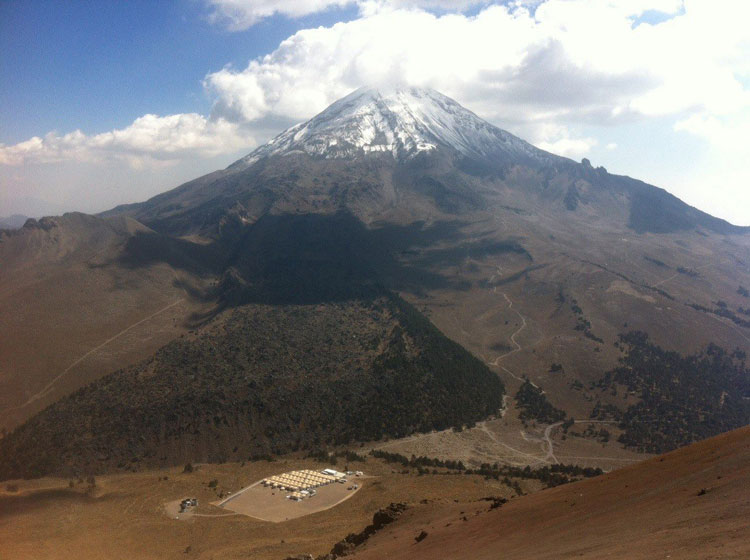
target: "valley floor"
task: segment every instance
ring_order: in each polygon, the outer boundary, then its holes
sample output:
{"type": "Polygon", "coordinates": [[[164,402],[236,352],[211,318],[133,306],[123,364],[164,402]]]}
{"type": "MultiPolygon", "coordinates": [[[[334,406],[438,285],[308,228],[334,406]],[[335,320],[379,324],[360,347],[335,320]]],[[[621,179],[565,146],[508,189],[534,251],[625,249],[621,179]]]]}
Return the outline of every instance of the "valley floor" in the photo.
{"type": "MultiPolygon", "coordinates": [[[[479,423],[474,427],[458,431],[452,429],[424,434],[417,434],[404,438],[370,444],[370,448],[400,454],[408,457],[412,455],[449,460],[460,461],[469,466],[478,466],[485,463],[537,468],[556,463],[573,464],[585,467],[597,467],[609,471],[644,460],[651,456],[626,449],[613,437],[606,443],[580,435],[590,426],[599,426],[598,421],[578,420],[566,435],[563,430],[560,422],[549,424],[532,423],[525,426],[519,421],[512,399],[506,398],[507,409],[502,416],[479,423]]],[[[614,423],[608,423],[606,428],[614,434],[620,433],[614,423]]]]}
{"type": "Polygon", "coordinates": [[[191,473],[179,468],[74,480],[52,478],[5,482],[0,490],[0,557],[18,559],[183,559],[198,558],[225,559],[246,558],[278,560],[297,554],[324,555],[346,535],[359,532],[372,521],[373,513],[395,501],[409,504],[405,512],[354,550],[352,558],[427,559],[505,559],[620,558],[740,559],[750,556],[750,428],[744,428],[593,478],[544,490],[538,480],[513,479],[525,495],[519,496],[503,481],[442,470],[441,474],[425,474],[371,457],[348,465],[340,458],[336,467],[362,470],[369,474],[358,491],[330,509],[276,523],[263,521],[217,507],[215,502],[262,478],[292,469],[321,469],[324,464],[307,459],[286,458],[242,464],[196,465],[191,473]],[[176,514],[175,506],[185,497],[198,498],[198,506],[190,515],[176,514]]]}
{"type": "MultiPolygon", "coordinates": [[[[419,503],[424,500],[444,504],[458,500],[476,500],[491,495],[510,496],[513,492],[507,485],[475,475],[418,476],[413,469],[407,475],[393,465],[369,458],[366,463],[356,462],[349,466],[371,475],[350,498],[327,510],[277,523],[258,520],[217,507],[211,503],[262,478],[295,469],[321,469],[327,465],[310,460],[282,459],[271,462],[262,461],[244,464],[198,465],[193,473],[184,473],[182,468],[119,475],[97,476],[93,487],[85,480],[70,480],[55,478],[4,482],[0,488],[0,558],[45,560],[76,558],[80,560],[121,559],[180,559],[201,558],[224,559],[244,558],[279,560],[299,553],[326,554],[337,541],[369,524],[375,511],[393,502],[419,503]],[[191,518],[175,519],[175,506],[185,497],[197,498],[199,504],[191,518]],[[213,480],[217,481],[215,489],[208,486],[213,480]]],[[[526,493],[542,487],[537,481],[522,480],[521,485],[526,493]]],[[[341,458],[338,467],[344,468],[341,458]]]]}

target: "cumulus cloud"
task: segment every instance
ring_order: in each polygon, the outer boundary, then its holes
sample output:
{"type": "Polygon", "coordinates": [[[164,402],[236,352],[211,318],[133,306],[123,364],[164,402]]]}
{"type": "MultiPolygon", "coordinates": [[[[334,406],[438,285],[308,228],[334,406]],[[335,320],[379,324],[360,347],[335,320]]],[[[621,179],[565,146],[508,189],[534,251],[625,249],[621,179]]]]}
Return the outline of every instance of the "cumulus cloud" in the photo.
{"type": "Polygon", "coordinates": [[[332,27],[302,30],[283,42],[275,52],[253,61],[242,71],[228,67],[207,76],[204,84],[217,97],[214,113],[236,121],[250,121],[272,114],[298,119],[312,115],[348,91],[363,84],[395,79],[436,88],[480,110],[484,116],[507,122],[560,118],[616,123],[637,118],[675,114],[698,107],[713,111],[727,111],[740,107],[746,94],[735,73],[739,45],[748,38],[747,30],[739,24],[726,33],[724,18],[716,18],[713,11],[750,14],[750,2],[725,0],[724,10],[708,9],[717,2],[662,0],[549,0],[536,6],[533,14],[523,3],[488,7],[472,18],[459,14],[436,15],[425,11],[393,7],[394,3],[376,3],[378,8],[368,15],[332,27]],[[651,8],[675,15],[666,22],[634,25],[635,19],[651,8]]]}
{"type": "Polygon", "coordinates": [[[556,154],[577,159],[590,153],[591,149],[599,143],[595,138],[589,137],[583,137],[574,133],[566,126],[549,123],[537,125],[530,133],[536,138],[535,144],[540,148],[556,154]]]}
{"type": "Polygon", "coordinates": [[[346,6],[357,5],[362,15],[370,15],[384,9],[397,8],[427,9],[443,11],[459,12],[476,5],[486,4],[488,0],[205,0],[210,10],[209,17],[210,22],[223,26],[230,31],[244,31],[266,18],[276,15],[298,18],[304,16],[346,6]]]}
{"type": "Polygon", "coordinates": [[[65,161],[92,162],[115,159],[123,160],[137,168],[149,164],[154,165],[167,164],[176,160],[194,156],[208,157],[245,147],[253,146],[255,142],[238,124],[222,119],[209,120],[197,113],[162,116],[148,114],[140,117],[126,128],[88,136],[79,130],[62,135],[52,132],[42,137],[35,137],[12,146],[0,145],[0,164],[15,166],[32,163],[53,163],[65,161]]]}
{"type": "MultiPolygon", "coordinates": [[[[627,152],[621,143],[599,143],[590,132],[580,132],[582,128],[631,126],[641,123],[661,123],[706,142],[706,152],[737,154],[730,162],[724,157],[724,189],[739,189],[743,175],[735,163],[750,158],[748,144],[750,61],[750,3],[745,0],[519,0],[484,7],[472,16],[461,12],[471,1],[451,10],[442,1],[359,1],[360,18],[327,27],[299,31],[266,56],[250,61],[246,68],[227,67],[205,77],[204,86],[214,96],[213,117],[251,124],[269,118],[303,121],[353,89],[364,84],[397,81],[432,87],[449,95],[487,119],[552,152],[578,158],[599,147],[599,154],[627,152]]],[[[719,169],[706,163],[696,175],[707,181],[719,169]]],[[[686,183],[673,174],[678,192],[686,183]]]]}
{"type": "MultiPolygon", "coordinates": [[[[745,146],[750,110],[748,87],[750,80],[750,3],[745,0],[511,0],[489,6],[487,2],[434,0],[208,0],[214,21],[240,31],[275,13],[295,17],[346,5],[359,7],[359,17],[327,27],[300,30],[282,42],[273,52],[250,61],[244,69],[229,66],[205,76],[204,87],[214,101],[210,115],[144,116],[125,129],[94,135],[53,133],[12,146],[0,146],[0,164],[69,160],[94,161],[117,158],[139,165],[214,154],[254,145],[253,139],[308,118],[359,86],[393,81],[432,87],[450,96],[488,120],[548,150],[578,158],[597,148],[600,153],[619,154],[627,150],[622,140],[616,145],[598,141],[591,129],[661,121],[714,147],[745,146]],[[469,6],[481,6],[478,12],[465,13],[469,6]]],[[[740,148],[742,160],[747,161],[747,148],[740,148]]]]}
{"type": "Polygon", "coordinates": [[[520,1],[486,7],[473,17],[455,13],[439,15],[413,7],[443,4],[405,0],[361,2],[364,11],[359,19],[325,28],[301,30],[283,42],[273,53],[250,62],[244,70],[227,67],[206,77],[205,86],[215,96],[214,115],[236,122],[250,122],[270,116],[299,120],[307,118],[359,85],[394,80],[433,87],[453,97],[498,124],[529,133],[529,139],[572,154],[594,144],[588,138],[550,139],[534,128],[533,123],[614,125],[664,116],[681,118],[692,113],[729,114],[745,108],[748,94],[739,76],[748,72],[747,48],[749,33],[744,23],[750,16],[750,3],[740,0],[552,0],[530,2],[520,1]],[[668,16],[653,24],[643,15],[655,12],[668,16]]]}
{"type": "Polygon", "coordinates": [[[247,29],[263,19],[278,14],[293,17],[298,17],[353,3],[353,0],[206,0],[211,10],[209,17],[210,21],[224,26],[231,31],[241,31],[247,29]]]}

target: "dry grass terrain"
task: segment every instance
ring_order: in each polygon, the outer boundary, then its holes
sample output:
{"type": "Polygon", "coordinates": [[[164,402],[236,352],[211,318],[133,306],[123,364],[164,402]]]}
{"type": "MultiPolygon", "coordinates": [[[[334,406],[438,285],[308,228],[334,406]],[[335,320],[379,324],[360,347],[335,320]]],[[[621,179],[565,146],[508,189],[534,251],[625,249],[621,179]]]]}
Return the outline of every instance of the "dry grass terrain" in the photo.
{"type": "Polygon", "coordinates": [[[438,458],[444,460],[461,461],[468,466],[477,466],[483,463],[499,463],[514,466],[531,466],[536,468],[557,463],[574,464],[586,467],[599,467],[606,471],[613,470],[642,460],[649,456],[623,448],[615,439],[619,431],[615,425],[605,424],[613,436],[608,443],[603,443],[589,437],[575,437],[574,433],[582,434],[588,426],[599,426],[584,420],[579,421],[565,434],[559,425],[547,431],[548,424],[530,424],[524,427],[517,417],[517,411],[510,397],[506,401],[508,408],[504,416],[478,423],[475,427],[457,431],[452,429],[424,434],[417,434],[405,438],[369,444],[369,448],[378,449],[407,456],[413,455],[438,458]]]}
{"type": "MultiPolygon", "coordinates": [[[[351,498],[330,509],[280,523],[267,522],[228,512],[209,503],[229,491],[234,492],[260,478],[295,469],[307,468],[320,469],[323,465],[310,461],[286,459],[277,461],[241,464],[201,465],[192,473],[182,473],[182,468],[132,474],[97,477],[93,489],[84,480],[69,488],[69,480],[47,478],[30,481],[5,482],[0,489],[0,558],[37,560],[69,558],[73,555],[81,560],[120,559],[173,559],[198,558],[227,559],[244,558],[279,560],[291,554],[305,553],[326,554],[335,542],[370,523],[374,512],[392,502],[418,503],[422,500],[438,503],[477,499],[490,495],[511,495],[509,487],[471,475],[422,476],[393,473],[390,465],[371,459],[349,465],[372,475],[351,498]],[[167,514],[166,505],[186,497],[197,497],[200,504],[191,518],[177,520],[167,514]],[[208,487],[213,479],[219,480],[215,490],[208,487]],[[9,492],[7,484],[17,485],[19,489],[9,492]]],[[[535,482],[521,482],[527,492],[538,487],[535,482]]]]}
{"type": "Polygon", "coordinates": [[[634,559],[675,558],[692,560],[748,558],[750,552],[750,428],[743,428],[593,479],[546,490],[521,498],[489,511],[486,503],[450,504],[444,507],[418,506],[407,511],[402,518],[373,537],[351,558],[362,559],[470,559],[474,560],[517,559],[611,558],[634,559]],[[420,543],[414,540],[423,530],[428,534],[420,543]]]}
{"type": "Polygon", "coordinates": [[[745,428],[591,479],[542,491],[537,481],[520,481],[526,496],[516,497],[507,485],[475,475],[431,475],[401,474],[401,469],[372,458],[349,466],[371,474],[357,492],[333,508],[277,523],[261,521],[217,507],[210,503],[261,478],[293,469],[322,467],[320,463],[290,458],[272,462],[196,466],[192,474],[176,469],[97,477],[93,486],[85,480],[44,479],[6,482],[0,492],[0,557],[37,560],[70,558],[91,559],[247,558],[278,560],[297,553],[324,554],[345,535],[357,532],[370,523],[374,512],[392,502],[407,502],[409,507],[399,520],[381,530],[357,550],[353,558],[447,558],[552,558],[746,558],[750,550],[747,522],[750,502],[750,428],[745,428]],[[198,497],[199,505],[191,515],[177,514],[176,505],[184,497],[198,497]],[[482,497],[505,497],[511,501],[494,510],[482,497]],[[423,530],[428,534],[420,543],[414,540],[423,530]]]}
{"type": "MultiPolygon", "coordinates": [[[[243,180],[238,174],[218,192],[212,175],[141,206],[134,218],[72,215],[52,219],[57,225],[3,238],[0,244],[0,326],[5,334],[0,341],[0,427],[11,428],[74,389],[153,354],[157,348],[187,332],[191,313],[203,310],[188,287],[209,287],[228,270],[200,260],[222,252],[239,255],[225,281],[240,269],[248,276],[238,285],[280,285],[278,276],[254,277],[268,263],[257,258],[265,253],[300,268],[292,274],[282,266],[280,278],[309,278],[310,267],[321,266],[321,284],[345,276],[322,265],[346,248],[345,264],[363,265],[347,285],[375,279],[397,292],[428,316],[444,334],[490,365],[514,396],[524,376],[543,388],[551,404],[577,420],[588,419],[597,400],[624,410],[637,401],[634,395],[592,389],[591,384],[616,365],[620,352],[614,345],[619,334],[632,330],[645,330],[656,344],[683,354],[697,353],[711,343],[750,352],[750,329],[745,325],[750,299],[738,288],[750,286],[750,235],[704,224],[666,230],[630,227],[636,205],[617,186],[619,180],[587,169],[546,177],[523,167],[483,178],[421,170],[444,184],[481,194],[481,204],[446,206],[407,182],[390,185],[398,190],[399,204],[376,204],[363,193],[346,195],[346,208],[363,221],[337,238],[339,223],[327,214],[344,203],[329,192],[333,183],[355,183],[376,193],[393,169],[297,161],[294,179],[285,163],[243,180]],[[309,198],[313,189],[323,206],[295,206],[300,200],[280,196],[275,219],[264,213],[259,186],[274,190],[287,183],[309,198]],[[130,243],[140,233],[151,233],[160,231],[158,250],[140,246],[139,260],[128,259],[130,243]],[[571,180],[582,196],[575,211],[561,201],[571,180]],[[299,254],[295,250],[307,237],[315,242],[299,254]],[[218,212],[210,220],[200,212],[218,212]]],[[[545,450],[544,425],[528,431],[510,414],[500,422],[490,422],[447,443],[442,436],[421,438],[397,449],[432,456],[447,454],[482,461],[492,457],[518,464],[523,456],[532,464],[553,454],[564,462],[606,456],[608,469],[633,458],[616,445],[563,439],[558,429],[550,433],[558,448],[545,450]]]]}
{"type": "MultiPolygon", "coordinates": [[[[745,237],[696,234],[639,234],[602,225],[590,244],[581,239],[581,217],[569,216],[566,222],[532,199],[515,198],[516,211],[500,210],[496,216],[479,215],[463,226],[457,239],[437,240],[399,255],[405,266],[444,277],[442,285],[422,290],[401,289],[401,294],[429,317],[440,330],[488,364],[500,376],[508,389],[510,414],[462,433],[419,436],[385,448],[396,452],[474,461],[505,461],[511,464],[536,464],[550,459],[543,425],[526,429],[515,417],[512,398],[525,376],[543,388],[550,402],[577,420],[587,420],[596,401],[625,408],[635,402],[634,396],[591,390],[589,386],[615,365],[620,354],[613,344],[619,333],[633,329],[646,330],[659,345],[685,353],[698,351],[713,341],[728,349],[739,347],[750,351],[750,332],[727,319],[688,307],[688,302],[707,306],[724,299],[731,309],[750,306],[750,300],[737,293],[737,284],[750,285],[750,267],[742,258],[748,248],[745,237]],[[516,252],[477,253],[472,244],[499,242],[516,238],[534,259],[516,252]],[[575,329],[574,299],[601,343],[591,340],[575,329]],[[549,366],[560,363],[562,371],[552,372],[549,366]],[[680,274],[679,267],[697,274],[680,274]],[[465,289],[446,288],[463,284],[465,289]]],[[[188,331],[190,314],[202,308],[181,286],[202,281],[186,270],[158,261],[137,266],[122,266],[121,253],[137,222],[129,222],[131,229],[108,227],[100,218],[71,216],[58,219],[58,227],[4,240],[0,246],[6,266],[0,273],[0,322],[6,335],[0,341],[0,427],[10,427],[87,382],[151,355],[158,347],[188,331]],[[89,239],[104,227],[108,233],[89,239]]],[[[563,436],[558,428],[551,432],[554,456],[562,462],[615,468],[637,457],[615,443],[618,430],[609,428],[613,435],[609,444],[563,436]]]]}
{"type": "Polygon", "coordinates": [[[68,214],[64,217],[46,218],[49,229],[40,228],[0,238],[0,336],[0,428],[10,429],[66,394],[105,374],[143,359],[171,340],[187,332],[191,314],[206,309],[182,287],[201,281],[194,276],[160,262],[136,268],[121,261],[124,248],[133,235],[148,229],[132,220],[103,219],[79,214],[68,214]]]}
{"type": "MultiPolygon", "coordinates": [[[[626,228],[616,229],[599,217],[584,225],[580,217],[566,216],[564,220],[531,198],[512,201],[518,212],[499,213],[462,229],[467,239],[517,239],[533,257],[532,263],[524,255],[510,254],[475,256],[467,249],[462,257],[449,262],[428,256],[438,249],[430,248],[401,256],[406,263],[432,262],[431,269],[456,283],[464,282],[466,290],[435,289],[402,294],[446,334],[486,362],[500,377],[507,388],[509,411],[503,419],[490,420],[468,431],[420,435],[386,444],[384,449],[405,454],[436,456],[474,462],[503,461],[509,464],[538,464],[548,457],[549,445],[543,438],[545,424],[528,430],[517,419],[512,400],[524,377],[543,388],[549,401],[579,422],[572,431],[582,433],[596,401],[623,409],[637,402],[637,396],[621,391],[616,395],[590,387],[616,365],[621,354],[614,344],[619,334],[633,330],[647,331],[656,344],[684,354],[697,353],[713,342],[725,348],[750,351],[750,331],[721,316],[696,310],[688,304],[711,306],[724,299],[732,310],[748,306],[750,300],[738,293],[737,284],[749,283],[748,236],[718,236],[687,232],[668,234],[637,234],[626,228]],[[601,344],[575,329],[577,317],[573,310],[573,300],[582,310],[582,317],[590,322],[592,334],[602,339],[601,344]],[[562,371],[551,371],[551,364],[562,365],[562,371]]],[[[562,437],[561,429],[553,429],[554,455],[560,462],[616,468],[647,456],[625,449],[616,441],[620,431],[612,424],[606,426],[613,436],[606,445],[591,438],[562,437]]]]}

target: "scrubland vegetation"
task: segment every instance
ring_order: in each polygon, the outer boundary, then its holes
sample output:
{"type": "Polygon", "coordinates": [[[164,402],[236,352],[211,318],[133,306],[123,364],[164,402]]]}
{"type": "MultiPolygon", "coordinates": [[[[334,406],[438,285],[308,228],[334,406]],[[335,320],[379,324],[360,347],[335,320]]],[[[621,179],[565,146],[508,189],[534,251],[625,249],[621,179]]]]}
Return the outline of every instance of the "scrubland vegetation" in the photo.
{"type": "Polygon", "coordinates": [[[53,473],[101,472],[112,469],[129,470],[202,461],[221,462],[369,440],[470,424],[499,410],[504,390],[501,381],[479,360],[443,335],[414,308],[396,296],[384,296],[375,300],[311,305],[245,306],[233,310],[228,317],[205,328],[196,336],[180,338],[159,350],[154,357],[138,366],[114,373],[59,401],[0,441],[0,455],[11,458],[0,465],[0,478],[33,477],[53,473]]]}
{"type": "Polygon", "coordinates": [[[731,352],[712,344],[698,354],[685,356],[673,351],[668,351],[651,342],[647,334],[637,330],[620,336],[619,344],[623,352],[619,366],[604,375],[598,386],[608,390],[620,386],[640,397],[640,401],[621,412],[613,406],[595,408],[592,417],[617,419],[624,432],[618,440],[627,446],[651,453],[660,453],[746,425],[750,422],[750,370],[746,367],[746,354],[739,350],[731,352]]]}

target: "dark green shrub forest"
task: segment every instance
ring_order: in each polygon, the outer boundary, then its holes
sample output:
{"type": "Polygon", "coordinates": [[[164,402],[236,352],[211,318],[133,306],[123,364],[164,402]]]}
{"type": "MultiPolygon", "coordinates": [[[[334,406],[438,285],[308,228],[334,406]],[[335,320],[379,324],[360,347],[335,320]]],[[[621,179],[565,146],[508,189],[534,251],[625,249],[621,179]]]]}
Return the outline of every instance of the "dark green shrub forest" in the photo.
{"type": "Polygon", "coordinates": [[[483,363],[441,333],[414,308],[393,294],[372,300],[304,305],[251,305],[239,307],[218,318],[194,336],[187,336],[168,344],[143,364],[109,375],[50,406],[0,441],[0,478],[31,477],[54,473],[101,472],[114,469],[133,470],[148,466],[177,465],[189,462],[238,460],[355,441],[405,436],[410,433],[470,424],[498,411],[504,391],[502,383],[483,363]]]}
{"type": "Polygon", "coordinates": [[[565,419],[566,415],[565,411],[555,407],[548,401],[544,392],[541,388],[534,385],[527,378],[519,389],[515,397],[517,404],[520,409],[519,418],[523,421],[535,420],[544,423],[552,423],[561,421],[565,419]]]}
{"type": "Polygon", "coordinates": [[[618,439],[626,445],[649,453],[660,453],[749,424],[750,420],[750,372],[746,365],[744,351],[729,352],[712,344],[698,354],[686,356],[664,349],[650,341],[646,333],[635,331],[620,336],[620,345],[624,353],[617,368],[605,374],[599,385],[607,389],[618,383],[637,394],[641,400],[627,409],[618,419],[624,432],[618,439]]]}

